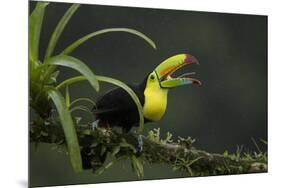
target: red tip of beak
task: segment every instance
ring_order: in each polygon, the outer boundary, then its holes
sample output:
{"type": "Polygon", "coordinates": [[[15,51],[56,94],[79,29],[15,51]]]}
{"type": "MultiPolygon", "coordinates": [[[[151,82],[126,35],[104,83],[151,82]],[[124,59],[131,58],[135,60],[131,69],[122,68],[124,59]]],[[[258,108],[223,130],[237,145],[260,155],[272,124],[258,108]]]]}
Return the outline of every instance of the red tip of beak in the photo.
{"type": "Polygon", "coordinates": [[[184,63],[187,64],[199,64],[199,62],[194,56],[187,54],[186,53],[186,58],[184,59],[184,63]]]}
{"type": "Polygon", "coordinates": [[[192,82],[194,84],[202,85],[202,84],[199,80],[193,79],[192,82]]]}

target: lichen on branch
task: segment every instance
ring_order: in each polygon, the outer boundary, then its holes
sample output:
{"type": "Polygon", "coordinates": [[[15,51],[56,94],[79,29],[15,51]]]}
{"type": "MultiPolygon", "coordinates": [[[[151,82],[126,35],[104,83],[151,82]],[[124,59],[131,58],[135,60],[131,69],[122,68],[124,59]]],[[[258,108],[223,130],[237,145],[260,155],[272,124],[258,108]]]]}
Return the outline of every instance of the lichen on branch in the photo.
{"type": "MultiPolygon", "coordinates": [[[[157,163],[162,163],[171,165],[173,169],[181,172],[186,176],[202,176],[211,175],[234,174],[246,173],[267,172],[267,152],[257,152],[249,153],[242,152],[242,148],[238,148],[236,153],[230,154],[227,151],[222,154],[212,153],[198,149],[193,146],[195,140],[189,137],[185,138],[178,137],[174,139],[171,133],[167,133],[166,137],[161,139],[160,133],[160,129],[151,130],[146,136],[142,136],[143,144],[142,152],[137,149],[138,142],[136,133],[123,134],[114,129],[110,129],[98,128],[94,130],[88,125],[77,127],[77,131],[81,152],[84,169],[92,169],[95,174],[100,174],[111,166],[117,161],[124,160],[130,160],[132,168],[140,178],[144,175],[143,164],[146,163],[152,164],[157,163]]],[[[30,131],[30,141],[38,143],[42,142],[47,143],[54,143],[57,145],[65,145],[64,136],[59,123],[33,122],[30,131]]]]}

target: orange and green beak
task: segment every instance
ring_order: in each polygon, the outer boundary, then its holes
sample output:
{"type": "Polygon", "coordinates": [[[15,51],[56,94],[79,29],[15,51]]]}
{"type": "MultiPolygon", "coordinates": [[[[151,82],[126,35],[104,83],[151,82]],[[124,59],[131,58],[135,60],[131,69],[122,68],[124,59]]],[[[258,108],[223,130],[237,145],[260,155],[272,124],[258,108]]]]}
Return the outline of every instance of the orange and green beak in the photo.
{"type": "Polygon", "coordinates": [[[155,70],[154,70],[158,78],[159,83],[162,88],[172,88],[185,85],[193,84],[197,84],[201,85],[201,83],[199,80],[189,77],[191,75],[195,74],[194,72],[190,73],[185,73],[177,77],[173,77],[172,74],[177,70],[181,68],[186,65],[193,64],[199,64],[198,60],[194,57],[192,55],[186,54],[178,54],[167,59],[157,66],[155,70]]]}

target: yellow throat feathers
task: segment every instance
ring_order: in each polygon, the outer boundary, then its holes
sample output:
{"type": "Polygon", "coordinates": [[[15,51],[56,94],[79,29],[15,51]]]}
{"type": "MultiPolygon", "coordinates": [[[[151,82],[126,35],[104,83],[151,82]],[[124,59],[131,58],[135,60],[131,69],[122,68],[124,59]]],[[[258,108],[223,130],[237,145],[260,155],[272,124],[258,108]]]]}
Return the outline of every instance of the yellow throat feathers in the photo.
{"type": "Polygon", "coordinates": [[[159,121],[165,113],[167,105],[167,99],[168,89],[165,89],[161,88],[158,82],[158,80],[150,80],[148,79],[146,87],[144,93],[145,98],[145,102],[143,107],[143,111],[144,117],[152,121],[159,121]]]}

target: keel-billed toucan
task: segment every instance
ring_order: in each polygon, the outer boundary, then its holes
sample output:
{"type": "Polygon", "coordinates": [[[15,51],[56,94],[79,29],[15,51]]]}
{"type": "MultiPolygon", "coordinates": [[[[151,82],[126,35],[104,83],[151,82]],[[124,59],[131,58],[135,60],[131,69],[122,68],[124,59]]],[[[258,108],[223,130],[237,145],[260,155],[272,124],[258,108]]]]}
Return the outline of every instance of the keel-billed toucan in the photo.
{"type": "MultiPolygon", "coordinates": [[[[149,73],[141,83],[137,85],[129,85],[138,97],[142,105],[145,122],[156,121],[160,120],[166,111],[168,90],[175,87],[191,84],[201,84],[199,80],[190,77],[188,76],[194,73],[186,73],[176,77],[172,77],[172,74],[177,70],[185,65],[192,64],[199,64],[196,58],[188,54],[178,54],[167,59],[160,64],[150,73],[149,73]]],[[[96,121],[99,127],[112,127],[116,126],[121,127],[127,133],[133,126],[137,126],[139,121],[139,116],[136,105],[128,93],[121,88],[115,88],[106,93],[97,100],[96,107],[93,112],[96,117],[96,121]]]]}

